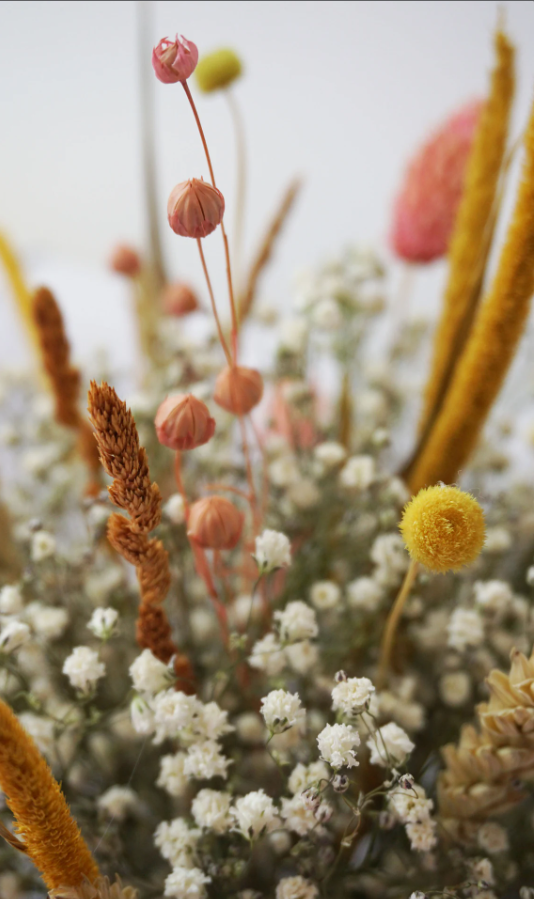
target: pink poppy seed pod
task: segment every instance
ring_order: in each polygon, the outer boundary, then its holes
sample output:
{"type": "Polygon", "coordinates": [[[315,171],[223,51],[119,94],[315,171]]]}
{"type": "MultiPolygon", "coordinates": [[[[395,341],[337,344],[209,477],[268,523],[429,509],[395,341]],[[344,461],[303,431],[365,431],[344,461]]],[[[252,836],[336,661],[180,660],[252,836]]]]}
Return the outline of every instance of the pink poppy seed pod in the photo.
{"type": "Polygon", "coordinates": [[[465,174],[476,128],[484,101],[471,101],[448,119],[421,148],[409,164],[401,189],[394,206],[391,233],[391,246],[397,256],[410,263],[426,263],[446,255],[463,189],[465,174]]]}
{"type": "Polygon", "coordinates": [[[237,544],[240,538],[244,521],[244,515],[228,499],[218,496],[211,496],[195,502],[190,509],[188,527],[188,537],[199,546],[208,549],[233,549],[237,544]]]}
{"type": "Polygon", "coordinates": [[[227,411],[237,415],[246,415],[261,401],[263,394],[263,380],[261,374],[256,370],[240,366],[228,366],[221,371],[216,380],[214,394],[214,399],[217,404],[227,411]]]}
{"type": "Polygon", "coordinates": [[[153,50],[152,57],[152,64],[157,78],[164,83],[185,82],[193,72],[198,62],[198,48],[193,42],[189,41],[182,35],[177,35],[174,41],[164,37],[153,50]]]}
{"type": "Polygon", "coordinates": [[[199,307],[198,299],[196,294],[190,286],[182,282],[176,282],[165,286],[162,295],[162,303],[165,314],[178,317],[182,317],[196,311],[199,307]]]}
{"type": "Polygon", "coordinates": [[[141,261],[138,253],[134,248],[124,244],[119,244],[114,249],[109,260],[110,268],[114,271],[125,276],[133,278],[139,274],[141,269],[141,261]]]}
{"type": "Polygon", "coordinates": [[[202,238],[212,233],[222,220],[225,209],[225,202],[222,193],[216,188],[202,180],[194,178],[175,186],[169,197],[167,209],[169,223],[173,231],[178,235],[195,238],[202,238]]]}
{"type": "Polygon", "coordinates": [[[209,414],[208,408],[202,401],[190,394],[179,394],[165,398],[159,407],[155,419],[155,425],[158,439],[160,443],[174,450],[182,451],[189,450],[207,443],[213,435],[215,430],[215,421],[209,414]]]}

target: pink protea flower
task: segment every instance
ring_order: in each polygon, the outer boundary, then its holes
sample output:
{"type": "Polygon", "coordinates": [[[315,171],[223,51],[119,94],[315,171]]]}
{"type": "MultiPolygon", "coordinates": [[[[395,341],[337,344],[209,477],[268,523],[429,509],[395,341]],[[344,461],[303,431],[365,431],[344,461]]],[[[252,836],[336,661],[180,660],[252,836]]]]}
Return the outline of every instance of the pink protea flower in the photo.
{"type": "Polygon", "coordinates": [[[175,186],[169,197],[167,209],[169,223],[173,231],[178,235],[196,238],[205,237],[214,231],[223,218],[225,207],[224,197],[218,189],[200,179],[193,178],[175,186]]]}
{"type": "Polygon", "coordinates": [[[211,496],[197,501],[191,506],[187,532],[190,539],[199,546],[206,549],[233,549],[237,544],[240,538],[244,521],[244,516],[228,499],[218,496],[211,496]]]}
{"type": "Polygon", "coordinates": [[[422,147],[409,164],[401,190],[394,205],[391,238],[392,249],[400,258],[412,263],[430,262],[446,254],[462,192],[467,164],[476,128],[484,101],[477,100],[470,102],[450,117],[445,122],[422,147]]]}
{"type": "Polygon", "coordinates": [[[158,439],[160,443],[174,450],[183,451],[190,450],[208,442],[214,434],[215,428],[215,421],[209,414],[208,408],[202,401],[190,394],[180,394],[168,397],[159,406],[155,419],[155,425],[158,439]]]}
{"type": "Polygon", "coordinates": [[[182,35],[176,35],[176,40],[172,41],[168,38],[163,38],[153,50],[152,57],[152,64],[157,78],[164,83],[185,82],[193,72],[198,62],[198,48],[193,42],[189,41],[182,35]]]}
{"type": "Polygon", "coordinates": [[[197,296],[193,289],[187,284],[183,282],[175,282],[165,286],[162,295],[162,303],[165,314],[180,317],[187,315],[195,311],[199,308],[199,304],[197,296]]]}

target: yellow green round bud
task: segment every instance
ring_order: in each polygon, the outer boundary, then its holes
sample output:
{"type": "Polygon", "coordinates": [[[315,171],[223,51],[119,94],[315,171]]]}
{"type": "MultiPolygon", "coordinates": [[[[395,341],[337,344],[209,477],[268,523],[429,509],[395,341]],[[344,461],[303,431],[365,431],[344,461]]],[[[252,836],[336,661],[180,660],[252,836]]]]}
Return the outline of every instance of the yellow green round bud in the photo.
{"type": "Polygon", "coordinates": [[[201,91],[208,93],[227,87],[242,74],[242,65],[241,61],[232,49],[222,48],[202,58],[197,65],[195,72],[196,82],[201,91]]]}

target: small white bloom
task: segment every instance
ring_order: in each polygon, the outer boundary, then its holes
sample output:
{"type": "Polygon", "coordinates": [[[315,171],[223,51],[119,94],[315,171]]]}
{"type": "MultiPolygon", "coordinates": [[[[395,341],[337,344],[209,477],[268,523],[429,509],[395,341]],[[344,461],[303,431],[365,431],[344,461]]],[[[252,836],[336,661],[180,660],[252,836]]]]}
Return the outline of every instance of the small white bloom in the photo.
{"type": "Polygon", "coordinates": [[[319,657],[319,650],[316,644],[312,643],[308,640],[304,640],[299,642],[285,647],[284,651],[290,666],[293,670],[299,674],[304,675],[311,671],[317,664],[319,657]]]}
{"type": "Polygon", "coordinates": [[[126,786],[114,785],[97,799],[97,807],[109,817],[119,821],[125,820],[127,816],[136,810],[139,805],[139,797],[132,788],[126,786]]]}
{"type": "Polygon", "coordinates": [[[327,580],[323,581],[319,581],[312,585],[310,593],[310,598],[314,607],[320,610],[324,610],[333,608],[339,603],[341,596],[341,591],[338,585],[334,581],[327,580]]]}
{"type": "Polygon", "coordinates": [[[162,856],[174,866],[193,867],[195,850],[201,834],[200,829],[190,829],[183,818],[176,818],[169,822],[163,821],[158,825],[154,834],[154,844],[159,850],[162,856]]]}
{"type": "Polygon", "coordinates": [[[360,746],[360,738],[358,732],[352,727],[345,724],[326,725],[317,738],[317,742],[321,758],[330,764],[335,769],[346,766],[350,768],[359,765],[353,747],[360,746]]]}
{"type": "Polygon", "coordinates": [[[198,868],[175,867],[171,874],[166,878],[165,883],[164,895],[170,897],[176,897],[176,899],[202,899],[206,895],[205,884],[211,882],[211,877],[207,876],[198,868]]]}
{"type": "Polygon", "coordinates": [[[225,833],[231,827],[231,821],[229,812],[230,808],[231,798],[230,794],[223,792],[206,788],[199,791],[192,804],[191,809],[194,820],[199,827],[209,829],[219,834],[225,833]]]}
{"type": "Polygon", "coordinates": [[[185,507],[183,498],[180,493],[176,493],[171,495],[163,507],[163,512],[172,523],[176,525],[182,525],[185,521],[185,507]]]}
{"type": "Polygon", "coordinates": [[[25,616],[35,634],[42,639],[51,641],[60,638],[64,632],[69,622],[69,616],[67,610],[63,608],[47,606],[39,601],[33,601],[25,608],[25,616]]]}
{"type": "Polygon", "coordinates": [[[107,506],[100,503],[94,503],[89,509],[87,513],[87,519],[90,525],[97,530],[102,528],[106,525],[111,513],[111,509],[107,506]]]}
{"type": "Polygon", "coordinates": [[[382,727],[367,741],[367,745],[371,752],[370,763],[384,767],[392,767],[403,764],[407,757],[415,747],[405,731],[394,722],[390,722],[382,727]]]}
{"type": "Polygon", "coordinates": [[[194,724],[195,735],[198,739],[205,740],[216,740],[225,735],[234,731],[234,727],[228,723],[228,711],[221,709],[215,701],[204,704],[198,703],[198,716],[194,724]]]}
{"type": "Polygon", "coordinates": [[[7,585],[0,589],[0,615],[17,615],[23,610],[23,601],[20,589],[15,585],[7,585]]]}
{"type": "Polygon", "coordinates": [[[439,684],[439,693],[444,703],[451,708],[456,708],[462,706],[471,697],[471,679],[467,673],[463,671],[455,671],[444,674],[441,678],[439,684]]]}
{"type": "Polygon", "coordinates": [[[54,723],[51,719],[29,712],[24,712],[17,716],[19,721],[27,732],[34,740],[38,748],[43,754],[48,756],[53,749],[55,744],[54,723]]]}
{"type": "Polygon", "coordinates": [[[235,808],[231,809],[231,815],[235,822],[237,830],[246,838],[250,840],[254,839],[265,833],[272,831],[279,825],[279,821],[273,801],[261,788],[260,790],[251,792],[236,800],[235,808]]]}
{"type": "Polygon", "coordinates": [[[322,471],[328,471],[340,465],[345,460],[347,453],[346,449],[341,444],[334,441],[326,441],[317,445],[314,449],[314,455],[322,471]]]}
{"type": "Polygon", "coordinates": [[[256,642],[252,648],[251,654],[248,660],[250,666],[263,671],[270,676],[274,676],[280,673],[286,665],[286,658],[281,646],[274,634],[268,633],[266,636],[256,642]]]}
{"type": "Polygon", "coordinates": [[[404,789],[396,787],[388,794],[388,799],[389,807],[399,821],[404,824],[413,823],[419,823],[429,819],[433,808],[433,801],[427,798],[424,790],[419,784],[415,784],[409,789],[404,789]]]}
{"type": "Polygon", "coordinates": [[[495,579],[486,581],[476,581],[473,586],[475,602],[483,611],[505,613],[512,603],[513,599],[513,593],[511,587],[507,582],[495,579]]]}
{"type": "MultiPolygon", "coordinates": [[[[140,655],[133,662],[130,667],[129,672],[136,690],[147,695],[154,695],[167,688],[173,682],[174,677],[168,666],[155,657],[149,649],[144,649],[140,655]]],[[[98,608],[95,612],[99,612],[98,608]]]]}
{"type": "Polygon", "coordinates": [[[184,772],[187,777],[205,780],[218,776],[227,779],[227,768],[232,762],[223,756],[221,748],[214,740],[206,740],[205,742],[193,744],[189,749],[184,764],[184,772]]]}
{"type": "Polygon", "coordinates": [[[296,481],[289,486],[287,496],[290,501],[299,509],[305,510],[313,508],[319,502],[321,495],[318,488],[312,479],[303,477],[299,477],[296,481]]]}
{"type": "Polygon", "coordinates": [[[103,640],[107,640],[114,634],[119,615],[118,611],[113,608],[109,607],[107,608],[99,608],[95,609],[90,620],[87,625],[88,629],[99,639],[103,640]]]}
{"type": "Polygon", "coordinates": [[[94,605],[99,605],[109,600],[109,596],[116,590],[121,587],[124,581],[124,571],[117,565],[113,564],[106,566],[102,571],[94,571],[86,577],[84,585],[86,594],[94,605]]]}
{"type": "Polygon", "coordinates": [[[199,707],[198,700],[193,696],[189,696],[180,691],[169,689],[158,693],[153,702],[154,716],[156,728],[155,743],[159,744],[166,738],[175,738],[183,731],[190,731],[198,715],[199,707]]]}
{"type": "Polygon", "coordinates": [[[188,786],[188,779],[184,773],[184,769],[186,754],[182,752],[165,755],[160,760],[160,771],[156,784],[167,791],[171,796],[180,797],[184,795],[188,786]]]}
{"type": "Polygon", "coordinates": [[[377,582],[371,577],[362,576],[347,584],[347,595],[348,603],[352,608],[367,612],[374,612],[380,604],[384,595],[383,590],[377,582]]]}
{"type": "Polygon", "coordinates": [[[13,653],[29,641],[31,634],[28,625],[17,620],[11,620],[0,630],[0,653],[9,654],[13,653]]]}
{"type": "Polygon", "coordinates": [[[339,710],[345,715],[349,716],[357,714],[365,708],[370,700],[375,688],[370,679],[364,677],[360,678],[349,678],[338,683],[332,690],[332,709],[335,711],[339,710]]]}
{"type": "Polygon", "coordinates": [[[73,687],[83,693],[90,693],[96,686],[97,681],[105,675],[105,665],[99,659],[98,653],[86,646],[80,646],[75,648],[72,652],[65,660],[62,670],[69,680],[73,687]]]}
{"type": "Polygon", "coordinates": [[[319,301],[313,308],[311,316],[313,323],[316,327],[326,331],[334,331],[340,328],[343,320],[339,304],[335,299],[328,297],[319,301]]]}
{"type": "Polygon", "coordinates": [[[274,620],[278,622],[278,626],[281,639],[285,643],[291,643],[316,637],[318,633],[318,627],[314,610],[301,600],[295,600],[287,604],[283,611],[276,611],[274,614],[274,620]]]}
{"type": "Polygon", "coordinates": [[[429,819],[415,823],[410,823],[406,825],[406,833],[411,843],[411,848],[415,851],[429,851],[437,845],[437,837],[435,832],[437,825],[434,820],[429,819]]]}
{"type": "Polygon", "coordinates": [[[479,614],[474,610],[458,607],[452,612],[447,629],[448,633],[448,646],[462,652],[468,647],[472,647],[479,646],[484,640],[484,627],[483,622],[479,614]]]}
{"type": "Polygon", "coordinates": [[[140,696],[135,696],[130,705],[130,710],[132,725],[136,732],[143,735],[148,735],[154,733],[155,729],[154,713],[145,700],[140,696]]]}
{"type": "Polygon", "coordinates": [[[295,876],[282,878],[278,884],[276,890],[276,899],[315,899],[319,894],[318,887],[311,881],[301,876],[295,876]]]}
{"type": "Polygon", "coordinates": [[[54,555],[56,551],[56,542],[54,536],[43,530],[39,530],[32,536],[31,549],[31,559],[35,562],[40,562],[54,555]]]}
{"type": "Polygon", "coordinates": [[[512,538],[510,532],[505,528],[501,526],[494,526],[496,527],[487,528],[484,546],[482,551],[487,554],[498,554],[504,552],[510,548],[512,544],[512,538]]]}
{"type": "Polygon", "coordinates": [[[292,694],[282,689],[271,691],[261,702],[261,712],[263,716],[267,727],[271,733],[281,733],[294,725],[298,722],[304,719],[305,713],[301,706],[301,701],[298,694],[292,694]]]}
{"type": "Polygon", "coordinates": [[[282,799],[281,810],[281,816],[284,820],[286,828],[302,836],[315,828],[320,820],[320,808],[323,804],[328,807],[326,803],[308,801],[304,794],[300,793],[295,795],[291,799],[285,798],[282,799]]]}
{"type": "Polygon", "coordinates": [[[507,851],[509,847],[509,842],[507,832],[502,826],[495,822],[487,822],[479,826],[477,837],[478,845],[486,852],[492,855],[501,852],[507,851]]]}
{"type": "Polygon", "coordinates": [[[301,354],[305,350],[308,333],[308,326],[306,321],[302,318],[289,318],[281,321],[279,331],[279,346],[285,350],[294,354],[301,354]]]}
{"type": "Polygon", "coordinates": [[[273,530],[267,529],[255,539],[255,558],[259,568],[262,573],[267,573],[277,568],[288,567],[291,563],[291,549],[289,540],[285,534],[273,530]]]}
{"type": "Polygon", "coordinates": [[[339,475],[339,481],[342,487],[352,489],[363,491],[369,488],[375,479],[376,475],[375,461],[372,456],[362,455],[350,457],[345,464],[339,475]]]}
{"type": "Polygon", "coordinates": [[[294,794],[300,793],[313,786],[318,787],[321,781],[328,781],[330,778],[330,772],[327,766],[324,762],[320,761],[313,762],[306,766],[300,763],[293,769],[288,781],[288,789],[294,794]]]}
{"type": "Polygon", "coordinates": [[[287,453],[274,459],[269,466],[269,479],[273,486],[282,488],[286,488],[300,479],[300,473],[295,458],[287,453]]]}
{"type": "Polygon", "coordinates": [[[394,586],[406,571],[410,560],[401,535],[396,533],[387,533],[376,536],[370,552],[371,559],[377,567],[376,575],[380,575],[379,582],[389,586],[394,586]]]}

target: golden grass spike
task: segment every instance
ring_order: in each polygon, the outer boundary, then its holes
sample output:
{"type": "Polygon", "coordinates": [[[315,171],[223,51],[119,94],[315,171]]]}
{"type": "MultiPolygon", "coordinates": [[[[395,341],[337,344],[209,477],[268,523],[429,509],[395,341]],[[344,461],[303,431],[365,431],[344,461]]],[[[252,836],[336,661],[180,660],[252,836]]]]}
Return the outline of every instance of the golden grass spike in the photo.
{"type": "Polygon", "coordinates": [[[26,284],[22,270],[14,251],[6,237],[1,231],[0,233],[0,257],[18,307],[27,331],[34,346],[38,346],[37,336],[32,311],[32,295],[26,284]]]}
{"type": "Polygon", "coordinates": [[[238,322],[243,323],[250,313],[254,301],[258,281],[261,274],[271,257],[275,241],[285,222],[301,187],[301,179],[295,179],[289,186],[275,215],[270,224],[268,229],[250,268],[246,283],[238,303],[238,322]]]}
{"type": "Polygon", "coordinates": [[[499,29],[495,36],[496,65],[492,73],[489,95],[481,114],[467,168],[465,185],[454,228],[449,253],[449,271],[441,318],[435,334],[432,367],[425,391],[423,410],[419,425],[419,434],[424,434],[431,426],[443,401],[456,362],[459,358],[473,322],[479,298],[492,235],[492,212],[497,201],[497,191],[505,154],[514,89],[514,49],[504,33],[499,29]]]}
{"type": "Polygon", "coordinates": [[[48,765],[32,740],[9,707],[0,699],[0,786],[6,796],[6,801],[16,820],[18,833],[22,838],[27,853],[40,871],[48,889],[64,886],[79,887],[85,878],[94,881],[99,875],[98,868],[71,814],[63,794],[48,765]]]}
{"type": "Polygon", "coordinates": [[[474,448],[489,411],[501,387],[524,329],[530,306],[530,299],[534,290],[534,104],[525,135],[525,157],[513,215],[500,256],[497,271],[487,297],[479,311],[467,343],[452,380],[441,410],[421,456],[408,482],[413,493],[440,480],[453,482],[474,448]]]}

